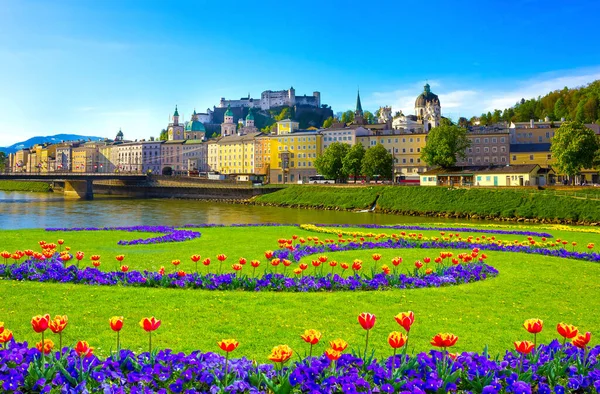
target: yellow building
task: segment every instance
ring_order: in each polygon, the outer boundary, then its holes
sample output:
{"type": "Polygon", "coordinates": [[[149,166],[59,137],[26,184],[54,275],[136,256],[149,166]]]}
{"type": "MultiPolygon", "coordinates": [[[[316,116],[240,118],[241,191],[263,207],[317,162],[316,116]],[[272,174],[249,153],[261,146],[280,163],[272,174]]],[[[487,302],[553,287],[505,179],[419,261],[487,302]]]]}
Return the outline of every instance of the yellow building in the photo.
{"type": "Polygon", "coordinates": [[[547,168],[555,164],[555,160],[552,156],[550,149],[551,145],[550,143],[545,143],[541,144],[510,144],[510,165],[537,164],[543,168],[547,168]]]}
{"type": "Polygon", "coordinates": [[[436,168],[420,174],[420,182],[421,186],[477,186],[486,187],[537,186],[545,186],[553,181],[554,174],[552,170],[542,169],[538,164],[524,164],[507,166],[503,165],[489,166],[467,166],[448,168],[436,168]]]}
{"type": "Polygon", "coordinates": [[[42,173],[54,172],[56,167],[56,151],[57,145],[49,145],[40,150],[40,169],[42,173]]]}
{"type": "Polygon", "coordinates": [[[308,183],[309,177],[317,174],[316,170],[314,166],[314,162],[321,153],[322,139],[322,135],[317,131],[296,130],[290,133],[286,133],[279,135],[272,135],[270,138],[271,142],[270,149],[270,165],[269,174],[271,183],[295,183],[300,181],[308,183]]]}
{"type": "Polygon", "coordinates": [[[271,138],[267,135],[261,134],[256,136],[254,140],[255,147],[254,150],[255,159],[254,160],[254,174],[261,175],[268,175],[269,173],[271,153],[271,138]]]}
{"type": "Polygon", "coordinates": [[[71,171],[74,172],[84,173],[97,172],[100,164],[100,148],[106,145],[105,143],[93,142],[88,142],[72,150],[72,164],[71,171]]]}
{"type": "Polygon", "coordinates": [[[211,139],[206,142],[207,146],[207,157],[208,171],[212,172],[219,171],[219,146],[218,144],[219,138],[211,139]]]}
{"type": "Polygon", "coordinates": [[[399,178],[403,176],[418,176],[418,173],[425,171],[427,167],[426,163],[421,160],[421,152],[426,144],[426,134],[406,134],[401,134],[380,135],[358,136],[356,138],[357,142],[362,144],[366,149],[380,144],[384,146],[388,152],[392,154],[394,159],[394,170],[395,178],[399,178]]]}
{"type": "Polygon", "coordinates": [[[528,122],[514,122],[510,124],[510,136],[512,144],[533,144],[550,143],[557,130],[563,122],[559,121],[554,122],[548,119],[536,122],[532,120],[528,122]]]}
{"type": "Polygon", "coordinates": [[[12,172],[22,172],[27,171],[29,158],[29,153],[30,153],[29,149],[21,149],[15,153],[13,163],[12,172]]]}
{"type": "Polygon", "coordinates": [[[250,133],[240,136],[236,135],[228,136],[219,139],[217,143],[219,160],[219,172],[223,174],[250,174],[254,172],[254,163],[255,137],[261,133],[250,133]]]}
{"type": "Polygon", "coordinates": [[[295,121],[288,119],[284,119],[286,120],[278,121],[277,124],[277,135],[288,134],[294,132],[294,131],[299,129],[299,123],[295,121]]]}

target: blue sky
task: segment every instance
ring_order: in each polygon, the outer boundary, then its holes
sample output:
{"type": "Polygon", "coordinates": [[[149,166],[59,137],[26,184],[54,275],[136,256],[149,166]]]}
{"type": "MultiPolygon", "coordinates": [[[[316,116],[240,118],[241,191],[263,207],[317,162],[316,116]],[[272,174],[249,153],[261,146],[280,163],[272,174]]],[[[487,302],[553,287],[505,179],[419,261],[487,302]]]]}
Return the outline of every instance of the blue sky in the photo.
{"type": "Polygon", "coordinates": [[[320,90],[323,102],[331,105],[336,112],[355,107],[356,89],[360,86],[363,107],[373,111],[383,104],[410,113],[426,79],[440,97],[443,115],[452,117],[477,115],[486,110],[508,107],[522,97],[531,98],[565,86],[578,86],[600,78],[600,48],[596,26],[600,9],[599,1],[434,1],[291,1],[137,1],[87,0],[65,1],[0,0],[0,147],[37,135],[72,133],[113,137],[121,126],[127,139],[157,137],[177,105],[187,120],[194,108],[202,112],[218,103],[220,97],[238,98],[249,94],[257,98],[263,90],[295,88],[298,95],[320,90]]]}

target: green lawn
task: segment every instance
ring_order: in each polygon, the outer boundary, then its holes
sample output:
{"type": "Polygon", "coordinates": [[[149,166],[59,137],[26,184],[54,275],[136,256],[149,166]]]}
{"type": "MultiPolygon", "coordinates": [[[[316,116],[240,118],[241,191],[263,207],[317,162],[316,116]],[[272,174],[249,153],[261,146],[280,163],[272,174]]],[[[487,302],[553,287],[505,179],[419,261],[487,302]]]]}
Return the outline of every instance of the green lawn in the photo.
{"type": "MultiPolygon", "coordinates": [[[[452,332],[460,337],[456,350],[481,351],[486,344],[494,354],[511,348],[514,340],[530,339],[521,325],[526,318],[542,318],[547,325],[537,340],[546,342],[555,337],[555,325],[562,320],[595,334],[600,332],[600,316],[594,312],[600,309],[600,265],[588,262],[513,253],[489,252],[487,263],[501,271],[498,277],[477,283],[445,288],[367,292],[303,293],[282,293],[218,292],[191,290],[130,288],[0,281],[0,321],[13,330],[17,340],[39,341],[39,335],[34,334],[29,323],[31,316],[44,313],[69,315],[70,324],[65,333],[66,344],[85,338],[104,355],[114,346],[114,336],[108,326],[108,318],[114,315],[125,315],[126,324],[122,334],[123,345],[136,350],[146,350],[147,336],[136,323],[143,317],[154,315],[164,323],[153,338],[157,346],[182,351],[197,349],[217,351],[216,340],[234,337],[242,343],[235,353],[264,361],[272,346],[285,343],[301,353],[307,349],[298,335],[306,329],[313,328],[323,331],[323,342],[340,336],[349,341],[352,347],[363,346],[364,333],[355,318],[362,311],[376,313],[378,321],[372,333],[372,344],[380,355],[390,353],[386,338],[390,331],[399,329],[392,316],[402,311],[413,310],[417,318],[410,342],[416,352],[429,349],[428,339],[438,332],[452,332]]],[[[193,266],[188,257],[195,252],[211,259],[215,265],[217,253],[228,254],[227,268],[240,257],[264,260],[264,250],[277,248],[277,238],[287,238],[294,234],[305,237],[317,235],[321,239],[338,237],[333,234],[318,234],[291,227],[197,229],[203,234],[201,238],[189,242],[141,246],[117,246],[117,240],[138,238],[152,234],[114,232],[50,233],[40,230],[0,231],[0,250],[35,249],[40,238],[50,242],[62,237],[74,250],[84,250],[87,262],[92,254],[101,254],[104,269],[116,269],[115,254],[125,254],[125,261],[133,269],[158,269],[161,265],[172,271],[171,259],[182,259],[182,269],[190,271],[193,266]]],[[[424,256],[436,257],[440,250],[377,250],[384,257],[377,265],[371,261],[372,251],[352,251],[326,255],[338,261],[364,260],[366,270],[386,264],[395,256],[403,256],[405,269],[424,256]]],[[[600,246],[600,233],[541,230],[560,238],[578,242],[577,249],[583,251],[590,241],[600,246]]],[[[524,236],[496,235],[500,239],[524,239],[524,236]]],[[[439,236],[438,231],[423,231],[424,236],[439,236]]],[[[371,230],[390,234],[399,230],[371,230]]],[[[318,344],[317,351],[325,350],[324,344],[318,344]]]]}

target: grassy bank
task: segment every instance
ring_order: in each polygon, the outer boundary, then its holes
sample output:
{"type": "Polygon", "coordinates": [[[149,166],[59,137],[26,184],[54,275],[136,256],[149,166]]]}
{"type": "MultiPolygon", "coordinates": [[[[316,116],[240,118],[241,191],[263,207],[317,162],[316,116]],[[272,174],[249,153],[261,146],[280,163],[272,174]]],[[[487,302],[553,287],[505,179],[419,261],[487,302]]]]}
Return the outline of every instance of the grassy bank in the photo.
{"type": "MultiPolygon", "coordinates": [[[[557,335],[553,327],[560,321],[576,324],[581,330],[597,333],[600,328],[600,315],[589,312],[600,309],[599,286],[600,265],[583,261],[505,252],[489,252],[487,263],[501,271],[499,277],[480,282],[452,287],[365,292],[293,293],[183,290],[93,286],[0,280],[0,320],[13,331],[18,340],[38,341],[40,336],[31,330],[30,317],[41,313],[68,314],[69,325],[65,332],[65,342],[71,344],[78,340],[88,340],[98,353],[106,355],[114,345],[115,336],[108,326],[108,317],[122,314],[126,319],[121,338],[124,346],[143,351],[147,345],[147,336],[136,323],[143,317],[154,315],[164,323],[152,338],[156,346],[180,351],[217,350],[216,341],[225,338],[236,338],[241,344],[235,356],[249,356],[263,362],[272,346],[285,343],[301,354],[308,349],[299,336],[305,329],[314,328],[323,331],[323,343],[316,346],[315,351],[321,353],[330,339],[341,336],[355,348],[364,343],[364,332],[356,321],[357,314],[367,311],[377,314],[377,323],[371,335],[371,343],[379,356],[390,354],[386,339],[390,331],[400,329],[392,317],[402,311],[413,310],[417,320],[411,335],[411,350],[421,351],[430,349],[429,339],[438,332],[452,332],[460,337],[455,351],[480,351],[487,344],[493,354],[503,352],[516,340],[531,339],[521,326],[525,319],[538,317],[547,323],[537,342],[548,342],[557,335]]],[[[39,240],[65,239],[65,245],[87,253],[84,262],[89,266],[89,256],[95,253],[102,255],[102,269],[117,269],[116,254],[124,254],[126,263],[133,269],[156,269],[163,265],[170,273],[177,269],[194,270],[188,257],[194,252],[213,259],[212,270],[217,269],[216,253],[228,254],[225,270],[241,256],[262,260],[261,269],[268,269],[263,251],[276,248],[278,238],[290,238],[293,234],[303,237],[317,234],[291,227],[263,228],[202,228],[203,237],[183,243],[130,246],[116,246],[118,239],[141,237],[149,234],[114,232],[89,232],[49,233],[42,230],[0,231],[0,250],[37,249],[39,240]],[[176,268],[169,263],[174,258],[183,262],[176,268]]],[[[397,250],[381,249],[382,259],[377,263],[372,262],[371,251],[351,251],[326,254],[332,259],[348,261],[358,258],[365,261],[365,270],[376,269],[396,256],[403,256],[402,271],[406,272],[415,260],[438,255],[440,250],[409,249],[397,250]]],[[[583,251],[588,242],[600,243],[600,234],[585,232],[549,231],[557,238],[579,242],[575,249],[583,251]]],[[[504,239],[524,239],[524,236],[497,236],[504,239]]],[[[439,231],[422,231],[427,236],[437,235],[439,231]]],[[[308,256],[302,262],[311,263],[308,256]]]]}
{"type": "Polygon", "coordinates": [[[8,180],[0,180],[0,190],[7,191],[13,191],[36,192],[50,192],[51,190],[50,184],[43,182],[20,181],[8,180]]]}
{"type": "Polygon", "coordinates": [[[283,190],[257,197],[255,201],[261,204],[320,208],[367,209],[377,200],[377,210],[406,214],[446,214],[471,217],[518,218],[553,220],[580,222],[600,222],[600,201],[564,195],[554,195],[531,189],[485,189],[481,188],[463,189],[450,189],[442,187],[404,187],[382,186],[347,187],[307,186],[291,186],[283,190]]]}

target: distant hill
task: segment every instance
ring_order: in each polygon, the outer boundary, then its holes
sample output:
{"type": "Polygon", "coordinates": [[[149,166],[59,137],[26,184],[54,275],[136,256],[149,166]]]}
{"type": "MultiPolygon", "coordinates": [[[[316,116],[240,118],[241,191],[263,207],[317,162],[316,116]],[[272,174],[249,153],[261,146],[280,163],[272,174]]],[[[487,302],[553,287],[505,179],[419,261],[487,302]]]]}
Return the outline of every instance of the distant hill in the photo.
{"type": "Polygon", "coordinates": [[[2,151],[8,154],[13,153],[21,149],[26,148],[32,147],[33,145],[45,143],[59,143],[62,141],[86,140],[90,139],[94,141],[100,140],[104,140],[104,137],[87,136],[72,134],[59,134],[51,136],[38,136],[30,138],[25,141],[19,142],[7,147],[0,147],[0,151],[2,151]]]}

